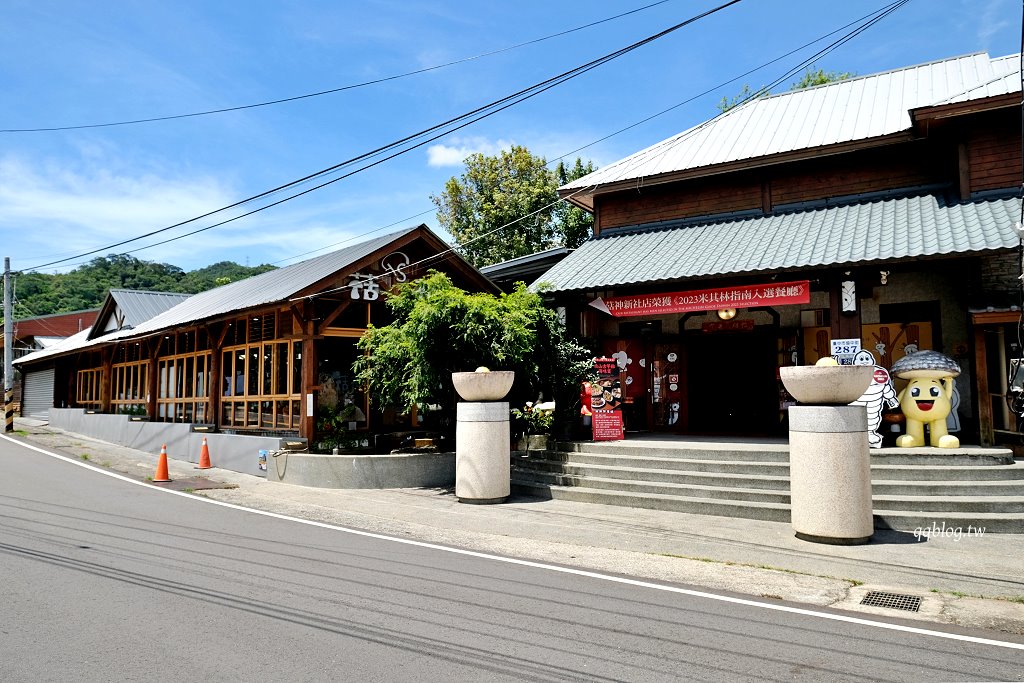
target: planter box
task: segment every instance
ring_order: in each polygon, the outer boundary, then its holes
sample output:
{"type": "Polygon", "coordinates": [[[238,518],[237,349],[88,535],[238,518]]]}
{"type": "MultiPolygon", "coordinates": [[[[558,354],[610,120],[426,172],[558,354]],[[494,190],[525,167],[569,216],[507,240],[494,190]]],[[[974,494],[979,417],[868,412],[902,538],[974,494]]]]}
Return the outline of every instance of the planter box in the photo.
{"type": "Polygon", "coordinates": [[[545,450],[548,448],[549,435],[528,435],[519,438],[515,445],[515,450],[522,451],[545,450]]]}

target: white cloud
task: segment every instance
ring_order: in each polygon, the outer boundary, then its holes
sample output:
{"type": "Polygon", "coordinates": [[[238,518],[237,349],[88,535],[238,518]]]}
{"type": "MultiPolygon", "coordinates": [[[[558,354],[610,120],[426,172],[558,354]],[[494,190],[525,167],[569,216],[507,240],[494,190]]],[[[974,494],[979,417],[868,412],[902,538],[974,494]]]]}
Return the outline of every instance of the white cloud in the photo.
{"type": "MultiPolygon", "coordinates": [[[[9,252],[20,261],[19,267],[69,256],[200,215],[212,209],[231,203],[235,195],[220,179],[208,176],[178,177],[147,172],[134,175],[113,171],[108,167],[82,169],[49,163],[35,165],[17,156],[0,157],[0,233],[9,252]]],[[[133,247],[126,245],[112,251],[126,251],[133,247]]]]}
{"type": "Polygon", "coordinates": [[[511,148],[513,142],[505,140],[497,140],[493,141],[482,137],[473,137],[471,138],[452,138],[449,144],[430,145],[427,149],[428,165],[432,167],[442,167],[461,166],[466,158],[471,154],[478,153],[489,155],[495,154],[502,150],[511,148]]]}
{"type": "MultiPolygon", "coordinates": [[[[0,157],[0,240],[16,271],[83,253],[207,213],[251,193],[233,188],[231,182],[213,174],[164,169],[133,171],[113,151],[97,147],[70,163],[38,162],[11,155],[0,157]]],[[[149,248],[140,248],[250,211],[259,205],[248,205],[173,230],[44,269],[48,272],[67,270],[109,253],[130,253],[140,259],[168,263],[190,270],[228,259],[244,264],[276,263],[314,251],[336,249],[429,220],[434,211],[422,190],[379,193],[352,188],[345,191],[318,193],[188,237],[149,248]]]]}
{"type": "Polygon", "coordinates": [[[1011,25],[1010,19],[1006,18],[1012,16],[1012,12],[1003,7],[1003,0],[992,0],[987,3],[978,17],[978,27],[977,34],[979,42],[984,49],[988,50],[993,37],[1011,25]]]}

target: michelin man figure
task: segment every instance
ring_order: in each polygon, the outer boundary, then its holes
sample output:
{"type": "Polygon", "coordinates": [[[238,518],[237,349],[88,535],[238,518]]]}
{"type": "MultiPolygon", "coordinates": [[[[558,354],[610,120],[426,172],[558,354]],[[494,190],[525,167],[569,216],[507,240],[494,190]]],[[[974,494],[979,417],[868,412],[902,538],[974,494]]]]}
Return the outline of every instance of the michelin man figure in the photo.
{"type": "Polygon", "coordinates": [[[905,356],[893,365],[892,372],[898,378],[908,380],[908,384],[899,395],[900,407],[906,418],[906,434],[897,439],[897,447],[917,447],[925,445],[924,428],[928,426],[930,446],[942,448],[959,448],[959,438],[948,433],[947,418],[953,408],[952,399],[956,378],[961,372],[960,367],[954,360],[936,351],[924,350],[905,356]]]}
{"type": "Polygon", "coordinates": [[[869,445],[873,448],[881,448],[883,439],[877,431],[882,419],[883,407],[894,408],[898,406],[899,402],[888,372],[885,368],[876,364],[874,357],[870,351],[862,349],[854,356],[853,364],[874,366],[873,380],[871,384],[860,398],[849,405],[864,405],[867,412],[869,445]]]}

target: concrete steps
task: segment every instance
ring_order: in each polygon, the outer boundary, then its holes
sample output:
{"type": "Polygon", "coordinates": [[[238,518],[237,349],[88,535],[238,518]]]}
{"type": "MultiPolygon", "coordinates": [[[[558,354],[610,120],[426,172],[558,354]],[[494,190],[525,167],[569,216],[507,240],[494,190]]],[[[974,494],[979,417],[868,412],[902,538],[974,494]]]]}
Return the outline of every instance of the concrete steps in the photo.
{"type": "MultiPolygon", "coordinates": [[[[785,444],[648,442],[641,441],[606,444],[560,443],[550,450],[512,453],[512,483],[515,490],[528,495],[596,503],[765,520],[789,521],[789,477],[788,448],[785,444]]],[[[991,533],[1024,533],[1024,463],[1014,463],[1010,450],[967,448],[950,452],[943,449],[877,449],[872,451],[873,505],[877,527],[911,531],[927,527],[968,530],[982,528],[991,533]]]]}

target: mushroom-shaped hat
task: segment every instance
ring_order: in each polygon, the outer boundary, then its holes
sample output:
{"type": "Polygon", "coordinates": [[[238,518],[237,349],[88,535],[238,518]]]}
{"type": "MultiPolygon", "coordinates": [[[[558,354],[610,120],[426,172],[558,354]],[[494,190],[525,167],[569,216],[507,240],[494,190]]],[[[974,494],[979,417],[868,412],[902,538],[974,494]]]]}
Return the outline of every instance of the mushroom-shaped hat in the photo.
{"type": "Polygon", "coordinates": [[[905,356],[894,363],[891,369],[892,374],[901,379],[925,378],[940,379],[944,377],[957,377],[962,372],[959,364],[948,356],[933,350],[922,350],[905,356]]]}

